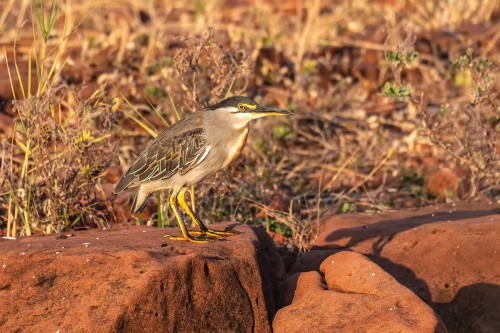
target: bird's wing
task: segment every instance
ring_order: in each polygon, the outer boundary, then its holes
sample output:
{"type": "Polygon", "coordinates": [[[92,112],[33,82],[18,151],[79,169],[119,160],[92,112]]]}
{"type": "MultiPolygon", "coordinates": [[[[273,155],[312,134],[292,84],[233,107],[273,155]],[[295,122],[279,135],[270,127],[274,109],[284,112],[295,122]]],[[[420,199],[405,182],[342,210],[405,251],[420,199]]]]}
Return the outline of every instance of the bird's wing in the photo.
{"type": "Polygon", "coordinates": [[[145,182],[168,179],[177,173],[184,174],[200,163],[208,154],[211,148],[206,142],[204,129],[200,127],[192,127],[188,129],[185,128],[181,131],[174,129],[168,130],[159,135],[122,177],[115,188],[114,192],[117,193],[129,187],[139,185],[145,182]]]}

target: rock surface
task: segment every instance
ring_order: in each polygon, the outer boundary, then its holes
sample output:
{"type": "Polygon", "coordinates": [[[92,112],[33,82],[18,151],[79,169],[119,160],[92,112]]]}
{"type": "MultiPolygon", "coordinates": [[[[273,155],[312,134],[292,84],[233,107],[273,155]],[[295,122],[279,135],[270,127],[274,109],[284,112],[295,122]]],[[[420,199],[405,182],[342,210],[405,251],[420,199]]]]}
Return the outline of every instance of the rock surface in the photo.
{"type": "Polygon", "coordinates": [[[446,329],[434,311],[412,292],[400,284],[391,276],[375,264],[362,255],[352,252],[340,252],[328,257],[321,265],[323,276],[316,272],[297,273],[289,278],[284,285],[282,294],[292,303],[279,310],[273,323],[274,333],[308,332],[446,332],[446,329]]]}
{"type": "Polygon", "coordinates": [[[355,214],[337,215],[326,222],[317,242],[315,250],[305,255],[297,261],[291,272],[318,270],[322,261],[336,251],[348,249],[364,254],[429,304],[441,317],[449,332],[500,332],[500,326],[500,255],[500,206],[485,204],[457,204],[457,206],[448,205],[429,207],[415,211],[384,213],[369,215],[355,214]]]}
{"type": "MultiPolygon", "coordinates": [[[[284,268],[271,240],[263,231],[238,224],[234,229],[243,233],[230,237],[227,241],[207,244],[195,244],[169,241],[164,235],[169,233],[178,234],[178,230],[161,229],[136,226],[117,231],[97,231],[76,232],[72,237],[49,236],[24,238],[17,241],[0,241],[0,332],[24,331],[29,332],[253,332],[271,332],[270,323],[276,309],[274,297],[278,282],[284,278],[284,268]]],[[[217,225],[216,229],[222,230],[227,225],[217,225]]]]}

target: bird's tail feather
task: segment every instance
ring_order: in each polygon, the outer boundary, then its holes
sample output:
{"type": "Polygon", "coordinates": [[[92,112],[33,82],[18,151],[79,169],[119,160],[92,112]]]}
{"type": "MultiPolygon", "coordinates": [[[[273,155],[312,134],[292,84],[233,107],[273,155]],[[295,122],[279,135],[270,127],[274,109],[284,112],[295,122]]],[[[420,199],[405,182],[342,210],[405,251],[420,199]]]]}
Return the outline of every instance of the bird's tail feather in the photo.
{"type": "Polygon", "coordinates": [[[143,211],[148,203],[151,197],[151,194],[146,193],[143,191],[139,190],[132,204],[131,211],[132,214],[139,213],[143,211]]]}
{"type": "Polygon", "coordinates": [[[135,179],[135,175],[126,175],[121,177],[113,191],[115,193],[119,193],[126,189],[133,183],[135,179]]]}

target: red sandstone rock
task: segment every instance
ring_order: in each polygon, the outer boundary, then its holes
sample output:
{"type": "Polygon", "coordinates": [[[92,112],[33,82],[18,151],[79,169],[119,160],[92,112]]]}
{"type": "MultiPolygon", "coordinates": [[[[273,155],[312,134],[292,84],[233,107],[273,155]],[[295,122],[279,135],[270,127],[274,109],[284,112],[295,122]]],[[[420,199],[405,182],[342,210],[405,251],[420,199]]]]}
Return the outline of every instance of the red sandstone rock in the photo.
{"type": "Polygon", "coordinates": [[[468,175],[464,170],[447,168],[445,167],[434,173],[429,177],[427,184],[427,190],[432,194],[437,195],[443,198],[453,198],[462,197],[467,184],[463,181],[468,175]]]}
{"type": "MultiPolygon", "coordinates": [[[[291,273],[318,270],[322,261],[334,252],[344,249],[349,249],[366,255],[405,286],[412,290],[437,312],[450,332],[498,332],[500,327],[500,249],[500,206],[485,204],[457,204],[457,206],[447,205],[431,207],[413,211],[372,214],[354,214],[338,215],[325,222],[317,241],[315,250],[302,256],[292,269],[291,273]]],[[[285,296],[281,296],[282,306],[288,301],[285,296]]]]}
{"type": "MultiPolygon", "coordinates": [[[[171,233],[178,234],[178,230],[136,227],[114,231],[98,231],[76,232],[70,237],[55,235],[0,242],[0,332],[7,332],[185,332],[271,332],[270,323],[275,311],[273,292],[284,275],[283,264],[274,249],[272,241],[263,231],[238,224],[235,229],[243,234],[230,237],[227,241],[205,244],[169,241],[164,235],[171,233]]],[[[215,229],[223,229],[226,225],[217,225],[215,229]]]]}
{"type": "Polygon", "coordinates": [[[297,274],[291,277],[291,282],[285,283],[286,292],[293,300],[291,304],[279,310],[273,322],[274,333],[287,332],[388,332],[446,332],[446,328],[432,309],[407,288],[401,285],[391,276],[374,263],[362,255],[352,252],[340,252],[328,257],[321,265],[321,271],[324,275],[324,279],[318,272],[309,272],[297,274]],[[296,280],[296,288],[291,287],[296,280]]]}

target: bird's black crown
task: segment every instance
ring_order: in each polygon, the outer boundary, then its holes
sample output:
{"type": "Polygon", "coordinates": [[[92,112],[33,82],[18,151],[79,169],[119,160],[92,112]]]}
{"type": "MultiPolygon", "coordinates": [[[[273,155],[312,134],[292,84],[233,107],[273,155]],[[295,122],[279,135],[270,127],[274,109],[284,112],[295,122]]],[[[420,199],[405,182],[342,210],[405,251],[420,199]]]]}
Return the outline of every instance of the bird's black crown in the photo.
{"type": "Polygon", "coordinates": [[[214,105],[208,107],[208,109],[213,110],[226,107],[238,107],[238,105],[245,105],[258,106],[258,105],[255,101],[250,98],[243,96],[234,96],[226,99],[214,105]]]}

